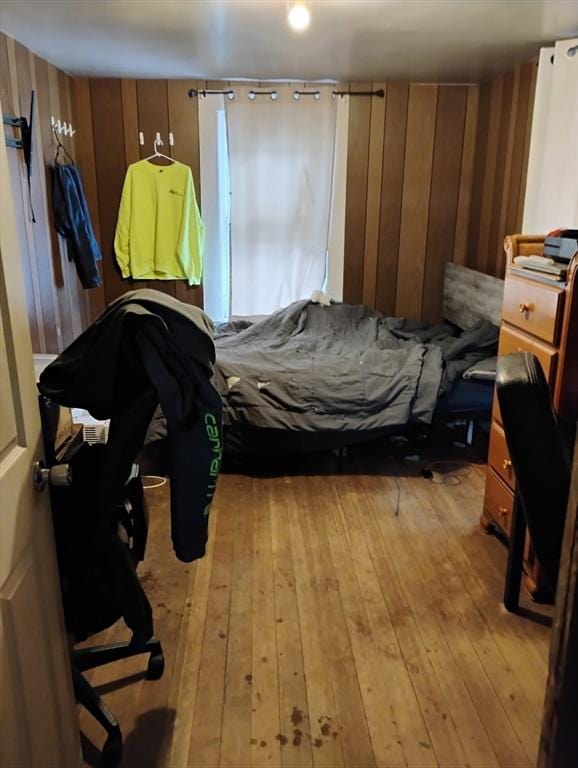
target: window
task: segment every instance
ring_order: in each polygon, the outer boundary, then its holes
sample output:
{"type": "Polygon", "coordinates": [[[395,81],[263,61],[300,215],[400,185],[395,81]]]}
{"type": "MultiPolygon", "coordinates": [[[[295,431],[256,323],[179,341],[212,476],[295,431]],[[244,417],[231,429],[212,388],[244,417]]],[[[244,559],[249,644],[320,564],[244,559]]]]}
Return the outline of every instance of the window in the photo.
{"type": "Polygon", "coordinates": [[[302,96],[297,102],[294,98],[294,86],[278,86],[276,101],[265,95],[249,98],[249,87],[235,87],[235,99],[224,101],[222,95],[200,98],[199,115],[201,131],[202,184],[201,201],[206,228],[205,253],[205,307],[215,321],[231,316],[266,315],[298,299],[309,298],[314,290],[331,289],[334,298],[341,298],[342,281],[347,129],[347,100],[335,100],[329,87],[320,88],[321,97],[302,96]]]}

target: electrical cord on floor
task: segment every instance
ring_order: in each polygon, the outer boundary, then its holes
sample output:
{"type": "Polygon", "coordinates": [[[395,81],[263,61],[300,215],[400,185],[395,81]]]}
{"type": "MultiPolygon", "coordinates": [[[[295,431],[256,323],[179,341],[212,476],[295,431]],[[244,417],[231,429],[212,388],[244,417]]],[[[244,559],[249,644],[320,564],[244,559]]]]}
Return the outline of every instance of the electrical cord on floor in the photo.
{"type": "Polygon", "coordinates": [[[462,478],[467,477],[470,473],[470,468],[467,461],[444,461],[437,461],[431,462],[421,470],[422,477],[431,480],[434,484],[451,485],[457,486],[461,484],[462,478]],[[440,467],[440,471],[435,469],[436,466],[440,467]],[[455,466],[455,470],[450,468],[455,466]]]}

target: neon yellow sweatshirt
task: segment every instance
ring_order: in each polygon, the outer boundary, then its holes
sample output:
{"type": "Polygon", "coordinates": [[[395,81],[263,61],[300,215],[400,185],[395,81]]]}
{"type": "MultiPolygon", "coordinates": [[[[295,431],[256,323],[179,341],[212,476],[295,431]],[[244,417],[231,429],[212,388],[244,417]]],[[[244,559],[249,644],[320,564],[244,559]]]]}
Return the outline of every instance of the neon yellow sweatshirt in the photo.
{"type": "Polygon", "coordinates": [[[190,286],[201,282],[204,227],[197,204],[191,170],[188,166],[178,162],[165,166],[155,165],[145,159],[129,165],[123,187],[117,222],[114,245],[117,260],[123,276],[149,280],[159,279],[163,280],[186,279],[190,286]]]}

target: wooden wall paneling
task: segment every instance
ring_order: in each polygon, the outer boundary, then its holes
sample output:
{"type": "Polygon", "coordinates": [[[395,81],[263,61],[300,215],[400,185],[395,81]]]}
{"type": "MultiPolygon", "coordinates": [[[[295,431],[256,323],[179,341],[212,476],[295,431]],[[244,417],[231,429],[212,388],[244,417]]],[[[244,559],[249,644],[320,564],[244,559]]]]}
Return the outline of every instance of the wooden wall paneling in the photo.
{"type": "Polygon", "coordinates": [[[538,62],[536,60],[525,66],[529,67],[528,100],[526,119],[526,126],[522,168],[520,176],[520,187],[518,203],[517,224],[513,231],[520,232],[522,225],[526,186],[532,122],[538,67],[538,62]]]}
{"type": "MultiPolygon", "coordinates": [[[[167,85],[169,129],[174,135],[174,145],[171,149],[171,157],[191,167],[197,200],[202,214],[202,200],[200,178],[200,160],[198,110],[198,98],[189,98],[188,91],[192,88],[198,89],[203,87],[202,81],[190,80],[169,80],[167,85]]],[[[179,300],[203,308],[203,291],[202,284],[197,286],[189,286],[186,281],[176,281],[176,296],[179,300]]]]}
{"type": "MultiPolygon", "coordinates": [[[[81,333],[83,329],[87,327],[89,321],[88,300],[88,290],[82,287],[75,264],[66,260],[68,283],[68,288],[73,314],[73,326],[75,333],[75,337],[81,333]]],[[[73,78],[59,69],[59,83],[60,101],[65,122],[75,125],[75,117],[73,111],[73,78]]],[[[63,142],[67,148],[76,165],[77,157],[76,152],[77,134],[71,137],[66,137],[63,142]]]]}
{"type": "Polygon", "coordinates": [[[205,85],[202,81],[194,80],[168,80],[168,93],[169,129],[173,132],[175,144],[171,149],[173,158],[190,166],[191,168],[199,205],[203,202],[200,196],[200,163],[198,117],[198,98],[189,98],[188,92],[191,88],[200,89],[205,85]]]}
{"type": "Polygon", "coordinates": [[[485,168],[486,151],[487,147],[491,97],[491,83],[483,83],[479,88],[479,103],[476,136],[476,141],[474,171],[471,198],[471,212],[468,236],[468,245],[465,265],[474,269],[478,268],[478,251],[481,221],[481,213],[485,168]]]}
{"type": "MultiPolygon", "coordinates": [[[[53,112],[50,95],[49,79],[47,62],[38,58],[36,64],[37,95],[39,115],[48,115],[48,119],[40,120],[40,131],[42,139],[42,147],[47,205],[48,211],[52,211],[52,183],[51,168],[55,154],[56,147],[50,121],[53,112]]],[[[62,267],[60,259],[58,236],[51,220],[49,227],[51,246],[52,267],[55,281],[55,285],[62,284],[62,267]]]]}
{"type": "Polygon", "coordinates": [[[122,112],[123,116],[123,131],[125,150],[125,160],[127,169],[129,165],[138,161],[144,157],[151,155],[153,151],[153,142],[154,136],[144,136],[145,144],[141,147],[139,140],[139,119],[137,93],[137,81],[134,79],[122,79],[121,84],[122,112]]]}
{"type": "Polygon", "coordinates": [[[470,222],[472,194],[476,146],[476,135],[478,118],[479,98],[479,85],[470,85],[468,89],[467,104],[463,140],[460,176],[460,186],[457,206],[453,261],[459,264],[465,265],[467,261],[468,237],[470,222]]]}
{"type": "Polygon", "coordinates": [[[468,90],[468,86],[439,86],[438,96],[430,200],[429,205],[423,298],[421,318],[435,323],[442,321],[442,300],[445,266],[453,258],[457,205],[459,192],[462,149],[468,90]]]}
{"type": "MultiPolygon", "coordinates": [[[[67,106],[73,126],[76,132],[72,139],[72,144],[75,161],[78,168],[79,139],[75,109],[75,99],[74,78],[66,74],[67,94],[67,106]]],[[[90,293],[91,289],[83,289],[79,279],[77,279],[77,288],[79,292],[81,303],[81,311],[82,329],[87,328],[91,321],[91,308],[90,293]]]]}
{"type": "Polygon", "coordinates": [[[114,250],[114,238],[118,211],[126,167],[124,144],[121,129],[123,123],[121,81],[117,79],[92,79],[90,83],[96,176],[100,216],[100,225],[105,299],[107,304],[125,293],[129,287],[122,277],[116,261],[114,250]]]}
{"type": "MultiPolygon", "coordinates": [[[[349,114],[346,206],[345,221],[345,242],[343,296],[345,302],[356,304],[361,302],[363,287],[363,268],[365,235],[368,168],[371,107],[371,99],[363,97],[350,97],[349,114]]],[[[358,83],[351,90],[371,90],[371,83],[358,83]]]]}
{"type": "Polygon", "coordinates": [[[376,309],[385,315],[393,315],[395,311],[398,259],[406,136],[409,89],[408,85],[400,83],[388,83],[386,91],[386,106],[383,155],[381,180],[382,184],[381,194],[376,294],[376,309]]]}
{"type": "MultiPolygon", "coordinates": [[[[49,230],[53,228],[52,219],[52,210],[43,205],[46,198],[46,176],[45,165],[47,159],[37,145],[36,158],[33,151],[32,161],[33,165],[31,187],[36,223],[31,222],[28,191],[24,163],[21,163],[22,175],[23,206],[22,215],[30,230],[31,265],[38,281],[42,311],[42,321],[46,338],[46,352],[60,352],[72,337],[72,322],[69,330],[66,326],[65,320],[70,302],[66,300],[61,307],[58,285],[55,280],[53,267],[55,260],[61,265],[61,255],[59,250],[55,255],[51,253],[52,241],[49,230]]],[[[20,114],[27,115],[30,108],[30,94],[32,90],[32,79],[30,55],[28,49],[16,42],[15,47],[20,105],[20,114]]],[[[39,108],[36,113],[40,126],[46,119],[46,112],[39,108]]]]}
{"type": "MultiPolygon", "coordinates": [[[[99,244],[102,244],[95,163],[94,142],[90,93],[90,86],[88,78],[74,78],[73,101],[74,125],[76,129],[78,138],[75,146],[76,158],[81,175],[86,198],[94,232],[99,244]]],[[[104,290],[104,284],[99,287],[86,291],[88,302],[88,323],[93,322],[104,310],[106,306],[104,290]]],[[[103,270],[101,262],[99,268],[102,278],[103,270]]]]}
{"type": "MultiPolygon", "coordinates": [[[[520,104],[520,89],[521,67],[517,67],[513,72],[512,87],[509,106],[504,99],[504,109],[509,111],[507,122],[507,133],[503,133],[503,176],[498,215],[497,230],[495,234],[495,265],[494,274],[502,278],[505,273],[505,255],[503,243],[506,233],[506,223],[509,201],[508,197],[511,181],[514,147],[520,104]]],[[[503,89],[505,95],[508,89],[503,89]]],[[[500,154],[497,161],[500,162],[500,154]]]]}
{"type": "Polygon", "coordinates": [[[138,113],[138,128],[144,135],[144,146],[139,147],[141,159],[152,154],[155,135],[158,131],[164,144],[158,150],[170,156],[170,148],[168,138],[169,129],[167,84],[167,80],[137,80],[136,85],[136,90],[138,113]]]}
{"type": "Polygon", "coordinates": [[[500,234],[500,226],[502,207],[505,203],[503,195],[506,176],[511,159],[508,143],[510,135],[510,123],[517,98],[515,70],[505,74],[502,79],[502,85],[501,106],[499,110],[499,118],[498,139],[494,172],[492,182],[492,195],[491,212],[488,235],[488,245],[486,265],[484,271],[489,274],[498,275],[498,242],[503,252],[503,242],[505,233],[500,234]]]}
{"type": "MultiPolygon", "coordinates": [[[[73,308],[71,303],[70,292],[69,267],[66,244],[62,237],[56,233],[56,250],[53,254],[53,263],[59,268],[55,270],[56,280],[55,280],[57,300],[60,309],[63,345],[68,346],[73,340],[76,334],[73,325],[73,308]]],[[[60,99],[59,70],[51,64],[47,64],[50,113],[57,119],[63,119],[63,106],[60,99]]],[[[48,151],[45,160],[51,185],[51,176],[49,168],[53,166],[53,160],[55,153],[55,146],[53,141],[53,145],[48,151]]],[[[68,148],[67,140],[62,136],[61,141],[68,148]]],[[[51,220],[51,229],[55,230],[51,220]]]]}
{"type": "MultiPolygon", "coordinates": [[[[164,145],[159,147],[159,151],[170,156],[171,152],[168,135],[169,131],[167,80],[137,80],[136,88],[138,111],[138,129],[144,133],[144,146],[139,146],[141,159],[150,156],[153,150],[153,142],[157,132],[159,132],[164,145]]],[[[176,281],[151,280],[147,282],[147,287],[164,292],[172,296],[176,295],[176,281]]]]}
{"type": "MultiPolygon", "coordinates": [[[[73,332],[75,339],[87,324],[87,314],[85,292],[79,280],[75,264],[68,259],[68,244],[63,240],[63,264],[65,276],[65,282],[71,307],[73,332]]],[[[71,79],[64,71],[58,70],[58,79],[59,97],[62,120],[69,124],[73,123],[71,91],[71,79]]],[[[61,141],[66,147],[72,158],[76,161],[75,146],[75,137],[61,137],[61,141]]]]}
{"type": "MultiPolygon", "coordinates": [[[[20,175],[20,186],[21,194],[17,214],[22,220],[27,232],[27,266],[29,270],[35,298],[35,306],[40,307],[41,339],[44,335],[43,349],[47,352],[55,352],[59,350],[59,324],[57,317],[58,308],[55,302],[53,292],[53,279],[49,256],[43,236],[42,228],[47,226],[46,215],[42,208],[38,180],[42,166],[38,167],[33,148],[31,183],[29,192],[24,161],[22,152],[16,151],[17,164],[20,175]],[[35,222],[32,221],[31,204],[35,212],[35,222]]],[[[13,41],[13,84],[17,114],[29,116],[32,85],[31,63],[28,50],[18,42],[13,41]]]]}
{"type": "Polygon", "coordinates": [[[402,203],[396,302],[396,315],[417,318],[421,317],[430,195],[438,86],[411,84],[409,90],[409,95],[402,203]]]}
{"type": "Polygon", "coordinates": [[[503,239],[506,234],[519,231],[522,223],[533,99],[535,91],[536,62],[529,62],[508,73],[500,75],[479,87],[478,123],[476,132],[474,173],[472,186],[468,240],[464,261],[466,265],[491,274],[502,275],[504,270],[503,239]]]}
{"type": "MultiPolygon", "coordinates": [[[[126,170],[131,164],[151,155],[153,151],[154,134],[149,137],[144,135],[144,145],[140,146],[139,139],[140,126],[139,119],[137,89],[137,81],[133,79],[121,79],[122,114],[122,129],[124,141],[126,170]]],[[[152,286],[145,280],[135,280],[130,278],[125,281],[125,291],[150,287],[157,287],[156,285],[152,286]]],[[[169,154],[166,150],[164,154],[169,154]]]]}
{"type": "MultiPolygon", "coordinates": [[[[377,269],[378,261],[379,235],[384,141],[386,98],[374,97],[370,98],[371,104],[368,168],[365,232],[362,301],[367,306],[375,308],[376,302],[377,269]]],[[[373,89],[386,89],[386,83],[373,83],[373,89]]]]}
{"type": "MultiPolygon", "coordinates": [[[[21,255],[24,261],[23,268],[28,313],[33,351],[46,351],[46,346],[43,328],[41,306],[38,292],[33,284],[33,273],[29,250],[27,230],[24,217],[16,215],[16,219],[21,255]]],[[[19,103],[12,85],[12,71],[8,49],[11,45],[13,55],[13,41],[0,32],[0,97],[3,115],[18,116],[19,110],[19,103]]],[[[16,150],[8,149],[8,161],[10,170],[11,184],[14,194],[16,208],[21,207],[21,177],[20,160],[16,150]]],[[[3,135],[19,138],[20,132],[7,126],[3,130],[3,135]]]]}
{"type": "MultiPolygon", "coordinates": [[[[43,351],[47,351],[53,340],[50,327],[46,330],[43,308],[41,285],[39,278],[35,249],[34,228],[30,206],[30,198],[26,176],[26,170],[21,151],[14,151],[9,153],[9,162],[11,166],[13,188],[16,200],[16,214],[19,224],[21,233],[22,257],[25,261],[24,268],[27,274],[25,279],[29,280],[32,287],[33,303],[38,324],[40,346],[43,351]]],[[[29,66],[25,66],[20,74],[22,83],[19,82],[18,73],[22,48],[19,43],[9,38],[7,43],[9,66],[9,73],[13,97],[13,110],[12,114],[16,116],[28,114],[30,101],[30,73],[29,66]],[[27,101],[21,97],[20,90],[22,86],[29,96],[27,101]]],[[[16,135],[20,137],[20,131],[16,135]]],[[[50,316],[48,320],[50,325],[50,316]]]]}
{"type": "MultiPolygon", "coordinates": [[[[0,35],[1,70],[0,75],[5,113],[28,115],[31,90],[36,92],[36,118],[34,122],[31,187],[31,196],[37,222],[31,222],[27,182],[23,164],[17,152],[9,152],[18,213],[18,223],[23,255],[26,260],[24,273],[34,351],[57,352],[73,340],[104,307],[104,290],[82,290],[76,271],[76,265],[68,261],[66,243],[57,234],[53,225],[51,170],[54,162],[56,145],[50,122],[51,116],[73,124],[77,131],[76,137],[59,136],[73,158],[77,151],[85,181],[84,185],[97,237],[101,237],[98,204],[98,187],[95,168],[96,160],[93,141],[92,106],[88,81],[78,91],[74,80],[7,36],[0,35]],[[81,107],[82,113],[77,121],[77,102],[81,107]]],[[[103,187],[106,200],[110,197],[107,179],[103,187]]]]}
{"type": "MultiPolygon", "coordinates": [[[[38,247],[38,257],[45,271],[44,279],[46,283],[47,301],[52,302],[56,321],[58,340],[58,348],[50,351],[61,351],[69,334],[63,330],[63,316],[60,305],[58,286],[63,284],[63,263],[74,272],[73,289],[77,295],[82,289],[74,271],[74,265],[68,264],[66,250],[61,254],[59,241],[54,225],[52,201],[52,170],[54,162],[55,146],[51,123],[52,113],[47,63],[28,51],[34,77],[33,86],[36,91],[36,102],[38,106],[38,118],[36,128],[37,147],[36,160],[38,167],[38,203],[35,198],[35,206],[37,222],[39,218],[38,210],[42,210],[42,241],[38,247]]],[[[85,327],[88,317],[85,311],[75,329],[78,333],[85,327]]],[[[69,111],[72,116],[72,108],[69,111]]]]}
{"type": "Polygon", "coordinates": [[[513,123],[513,142],[510,169],[510,176],[505,207],[506,211],[503,231],[507,234],[519,232],[522,224],[522,209],[519,204],[522,182],[525,190],[525,180],[523,181],[523,174],[528,155],[526,144],[526,137],[528,122],[528,116],[532,95],[532,90],[534,86],[533,79],[536,69],[536,62],[531,62],[519,67],[519,82],[518,101],[515,121],[513,123]]]}
{"type": "Polygon", "coordinates": [[[480,216],[480,230],[477,248],[477,267],[481,272],[486,272],[491,264],[490,253],[490,230],[492,213],[498,150],[499,146],[502,99],[504,84],[504,76],[500,75],[493,80],[491,84],[488,131],[484,167],[483,186],[480,216]]]}

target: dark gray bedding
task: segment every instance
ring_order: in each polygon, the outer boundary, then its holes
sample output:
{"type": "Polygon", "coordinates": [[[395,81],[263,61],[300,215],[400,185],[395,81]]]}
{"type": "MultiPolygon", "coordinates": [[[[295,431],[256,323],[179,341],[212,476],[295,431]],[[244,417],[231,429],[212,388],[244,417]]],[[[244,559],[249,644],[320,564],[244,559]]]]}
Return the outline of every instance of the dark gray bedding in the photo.
{"type": "Polygon", "coordinates": [[[231,323],[221,328],[215,338],[217,357],[215,383],[223,398],[225,427],[251,427],[300,431],[329,431],[370,430],[401,426],[413,422],[430,423],[438,398],[450,389],[454,381],[475,362],[494,354],[497,347],[498,329],[487,321],[480,321],[464,332],[447,325],[431,325],[383,316],[362,306],[335,304],[328,307],[301,300],[255,324],[231,323]]]}

